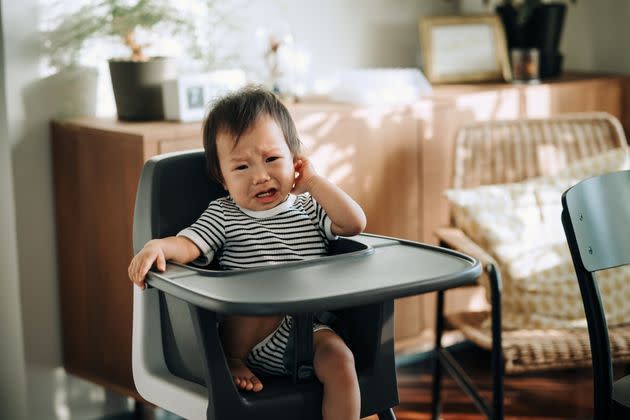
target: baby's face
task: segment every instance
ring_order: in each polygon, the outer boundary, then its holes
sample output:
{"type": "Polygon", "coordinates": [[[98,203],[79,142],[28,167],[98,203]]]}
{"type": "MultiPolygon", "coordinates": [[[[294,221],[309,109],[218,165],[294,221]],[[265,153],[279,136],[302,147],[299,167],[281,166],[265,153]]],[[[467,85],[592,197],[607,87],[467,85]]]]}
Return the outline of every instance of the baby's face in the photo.
{"type": "Polygon", "coordinates": [[[224,132],[219,132],[217,136],[217,151],[221,171],[224,181],[223,185],[237,205],[245,209],[257,211],[270,209],[283,202],[291,191],[295,181],[295,170],[293,157],[286,142],[281,128],[273,118],[263,114],[257,120],[240,138],[238,144],[234,148],[234,137],[224,132]]]}

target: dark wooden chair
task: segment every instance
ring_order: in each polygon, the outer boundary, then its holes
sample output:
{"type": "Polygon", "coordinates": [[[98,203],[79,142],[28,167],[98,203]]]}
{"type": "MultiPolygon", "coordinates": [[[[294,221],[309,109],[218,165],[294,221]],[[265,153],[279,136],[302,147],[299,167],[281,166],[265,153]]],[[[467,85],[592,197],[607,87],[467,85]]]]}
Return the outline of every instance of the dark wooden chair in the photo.
{"type": "Polygon", "coordinates": [[[596,272],[612,268],[630,264],[630,171],[626,170],[589,178],[580,182],[565,192],[562,197],[562,221],[576,272],[587,320],[592,357],[592,363],[594,382],[594,419],[630,419],[630,374],[613,382],[612,360],[606,319],[598,287],[596,272]]]}

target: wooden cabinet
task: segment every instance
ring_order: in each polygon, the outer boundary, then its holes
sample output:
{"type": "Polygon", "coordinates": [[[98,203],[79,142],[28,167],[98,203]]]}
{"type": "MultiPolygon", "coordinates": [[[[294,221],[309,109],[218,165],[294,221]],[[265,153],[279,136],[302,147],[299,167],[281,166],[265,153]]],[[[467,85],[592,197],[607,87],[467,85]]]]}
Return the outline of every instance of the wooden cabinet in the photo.
{"type": "MultiPolygon", "coordinates": [[[[588,77],[570,76],[556,82],[530,86],[497,84],[453,85],[435,88],[434,95],[411,106],[364,106],[324,103],[301,103],[289,105],[305,148],[318,170],[354,197],[365,210],[368,218],[368,232],[435,243],[432,233],[435,228],[448,222],[448,208],[441,194],[450,182],[452,143],[458,125],[477,120],[552,115],[560,112],[603,110],[621,118],[623,80],[613,77],[588,77]]],[[[132,256],[132,218],[137,183],[144,161],[157,154],[202,147],[201,124],[168,122],[124,123],[112,119],[81,118],[51,123],[57,234],[58,272],[62,316],[64,365],[69,372],[137,398],[131,372],[132,286],[127,277],[127,266],[132,256]]],[[[432,328],[433,297],[421,296],[396,301],[396,343],[409,341],[432,328]]],[[[449,306],[468,305],[469,298],[466,294],[448,302],[449,306]]]]}
{"type": "Polygon", "coordinates": [[[67,371],[120,392],[137,397],[133,383],[131,367],[132,286],[127,277],[127,266],[132,256],[132,220],[136,188],[144,161],[159,153],[190,148],[201,147],[201,137],[198,124],[153,123],[123,124],[115,121],[89,118],[52,123],[52,146],[57,234],[58,278],[62,324],[64,365],[67,371]]]}

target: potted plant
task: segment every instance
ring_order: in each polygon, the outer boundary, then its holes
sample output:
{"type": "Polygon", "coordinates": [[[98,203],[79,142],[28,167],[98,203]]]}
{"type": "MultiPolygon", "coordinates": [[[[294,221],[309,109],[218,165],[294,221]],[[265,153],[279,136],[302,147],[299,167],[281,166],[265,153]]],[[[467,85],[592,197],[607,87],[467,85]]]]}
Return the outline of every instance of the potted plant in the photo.
{"type": "Polygon", "coordinates": [[[110,58],[109,66],[118,116],[120,120],[151,120],[163,118],[162,92],[161,87],[163,81],[175,77],[176,67],[174,59],[166,57],[149,57],[145,51],[149,44],[141,42],[138,36],[139,32],[167,35],[186,33],[190,39],[194,39],[194,26],[191,19],[181,10],[169,5],[167,0],[93,0],[73,12],[62,16],[54,27],[45,33],[47,41],[46,45],[50,55],[57,58],[61,57],[67,61],[72,61],[88,40],[98,38],[114,38],[128,49],[128,55],[123,58],[110,58]]]}
{"type": "MultiPolygon", "coordinates": [[[[566,13],[566,4],[562,2],[546,2],[542,0],[504,0],[495,8],[503,23],[509,49],[518,48],[535,48],[539,50],[540,64],[540,74],[541,78],[558,76],[561,72],[562,62],[562,56],[559,49],[563,25],[566,13]]],[[[573,4],[577,0],[571,0],[573,4]]],[[[486,4],[490,0],[485,0],[486,4]]]]}

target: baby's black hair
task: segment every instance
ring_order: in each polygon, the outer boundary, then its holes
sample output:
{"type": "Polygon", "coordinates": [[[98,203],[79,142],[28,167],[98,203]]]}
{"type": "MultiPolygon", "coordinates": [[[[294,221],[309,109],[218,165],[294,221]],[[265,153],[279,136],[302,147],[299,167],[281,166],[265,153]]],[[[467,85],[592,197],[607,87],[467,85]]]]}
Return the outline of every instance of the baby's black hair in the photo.
{"type": "Polygon", "coordinates": [[[251,85],[220,98],[215,102],[205,118],[203,129],[203,135],[205,154],[210,178],[220,183],[224,183],[220,167],[216,145],[217,135],[222,131],[234,137],[236,145],[241,137],[256,121],[262,114],[266,114],[275,120],[281,128],[287,144],[293,156],[299,155],[301,148],[301,143],[298,137],[294,122],[285,106],[274,93],[260,86],[251,85]]]}

